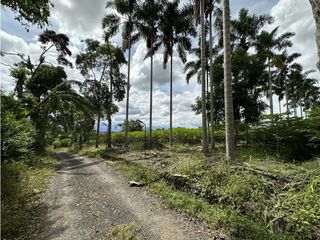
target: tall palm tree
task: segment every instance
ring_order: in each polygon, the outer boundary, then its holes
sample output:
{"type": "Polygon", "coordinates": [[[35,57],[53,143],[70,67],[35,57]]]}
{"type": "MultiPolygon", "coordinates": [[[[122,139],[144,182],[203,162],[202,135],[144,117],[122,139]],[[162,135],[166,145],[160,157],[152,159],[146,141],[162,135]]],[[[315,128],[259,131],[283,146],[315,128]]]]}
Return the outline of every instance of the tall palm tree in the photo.
{"type": "Polygon", "coordinates": [[[161,14],[165,1],[153,0],[145,0],[141,5],[137,12],[137,16],[139,16],[138,28],[139,32],[133,36],[139,36],[143,37],[146,41],[147,48],[148,50],[146,54],[145,59],[150,57],[150,109],[149,132],[149,146],[152,147],[152,114],[153,92],[153,54],[157,51],[161,44],[161,43],[157,42],[158,36],[158,26],[161,14]]]}
{"type": "Polygon", "coordinates": [[[208,146],[207,126],[206,105],[206,84],[205,80],[206,68],[206,63],[205,44],[206,40],[205,27],[206,29],[204,17],[205,17],[205,1],[203,0],[196,0],[195,3],[195,16],[197,25],[200,21],[200,31],[201,29],[200,42],[201,56],[200,60],[201,64],[201,70],[200,74],[201,84],[201,90],[202,112],[202,150],[204,154],[208,154],[209,151],[208,146]]]}
{"type": "MultiPolygon", "coordinates": [[[[115,35],[121,25],[122,25],[123,47],[124,49],[128,49],[128,61],[127,78],[126,101],[126,111],[125,124],[128,124],[129,120],[129,102],[130,80],[130,72],[131,54],[131,50],[132,46],[139,38],[139,34],[136,34],[133,38],[133,34],[137,29],[137,13],[139,6],[136,0],[130,0],[126,1],[120,0],[108,1],[106,6],[115,10],[117,14],[113,13],[107,15],[103,18],[102,22],[102,26],[105,31],[105,36],[106,40],[115,35]]],[[[125,145],[128,146],[128,127],[125,127],[125,145]]]]}
{"type": "Polygon", "coordinates": [[[173,49],[175,44],[177,44],[177,50],[180,58],[183,63],[187,62],[186,61],[186,51],[191,49],[191,40],[189,36],[196,37],[196,32],[194,28],[193,18],[192,13],[193,9],[189,4],[183,7],[179,7],[179,0],[175,0],[172,2],[167,2],[164,6],[163,13],[160,18],[159,29],[160,33],[159,40],[164,46],[164,50],[163,67],[166,68],[167,63],[170,56],[170,130],[169,141],[172,146],[172,113],[173,83],[173,49]]]}
{"type": "Polygon", "coordinates": [[[303,97],[305,116],[307,117],[308,110],[312,109],[316,106],[319,106],[320,104],[320,87],[318,86],[319,80],[316,80],[318,79],[308,77],[308,76],[311,71],[308,72],[308,71],[303,74],[304,81],[303,86],[304,99],[303,97]]]}
{"type": "MultiPolygon", "coordinates": [[[[214,11],[215,3],[219,3],[222,1],[218,0],[210,0],[207,9],[207,15],[209,15],[209,53],[210,65],[209,69],[210,81],[210,118],[211,132],[210,137],[211,135],[210,142],[210,148],[212,152],[215,146],[214,131],[214,98],[213,94],[214,90],[213,75],[213,44],[212,27],[213,29],[212,15],[214,11]]],[[[217,12],[220,13],[220,11],[217,12]]]]}
{"type": "Polygon", "coordinates": [[[279,75],[280,81],[284,83],[284,87],[285,95],[287,117],[288,119],[290,115],[289,104],[289,95],[288,76],[291,71],[300,66],[299,64],[294,63],[294,60],[301,56],[302,55],[298,53],[294,53],[289,55],[286,50],[284,52],[276,57],[274,61],[276,66],[280,71],[279,70],[279,75]]]}
{"type": "Polygon", "coordinates": [[[225,112],[225,120],[226,142],[226,155],[227,161],[231,162],[235,160],[235,147],[234,126],[233,106],[232,89],[231,63],[231,57],[230,34],[230,30],[231,26],[230,19],[230,9],[229,0],[223,0],[223,35],[224,57],[224,90],[225,112]]]}
{"type": "Polygon", "coordinates": [[[276,50],[280,51],[288,47],[292,47],[292,42],[288,39],[295,35],[293,34],[295,33],[290,33],[290,32],[282,34],[281,36],[277,37],[278,27],[274,28],[271,32],[263,31],[260,33],[257,39],[257,46],[256,46],[259,56],[262,56],[264,60],[265,59],[266,59],[268,70],[268,93],[267,95],[269,99],[270,114],[274,114],[273,107],[273,99],[272,74],[271,69],[273,60],[276,55],[277,54],[273,51],[276,50]]]}
{"type": "Polygon", "coordinates": [[[309,0],[312,7],[313,13],[314,18],[316,22],[316,41],[318,49],[318,53],[319,61],[317,67],[318,65],[319,71],[320,69],[320,0],[309,0]]]}

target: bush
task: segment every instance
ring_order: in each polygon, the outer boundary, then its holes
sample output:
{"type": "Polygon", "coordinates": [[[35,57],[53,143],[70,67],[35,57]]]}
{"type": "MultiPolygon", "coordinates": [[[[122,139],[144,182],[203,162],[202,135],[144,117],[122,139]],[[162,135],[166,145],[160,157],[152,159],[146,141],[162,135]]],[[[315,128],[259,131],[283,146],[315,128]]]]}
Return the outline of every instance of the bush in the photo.
{"type": "Polygon", "coordinates": [[[71,146],[71,142],[70,138],[64,138],[66,139],[59,140],[55,140],[53,143],[53,147],[56,148],[70,147],[71,146]]]}
{"type": "Polygon", "coordinates": [[[1,122],[1,152],[2,160],[11,159],[20,159],[33,152],[36,134],[36,131],[34,127],[28,119],[16,119],[13,113],[7,112],[3,112],[1,122]]]}
{"type": "Polygon", "coordinates": [[[320,116],[314,113],[314,115],[307,119],[299,119],[295,118],[287,120],[280,120],[272,122],[260,122],[255,128],[250,131],[250,141],[256,144],[259,143],[272,147],[280,154],[284,155],[289,160],[304,160],[309,159],[315,156],[320,153],[320,116]]]}

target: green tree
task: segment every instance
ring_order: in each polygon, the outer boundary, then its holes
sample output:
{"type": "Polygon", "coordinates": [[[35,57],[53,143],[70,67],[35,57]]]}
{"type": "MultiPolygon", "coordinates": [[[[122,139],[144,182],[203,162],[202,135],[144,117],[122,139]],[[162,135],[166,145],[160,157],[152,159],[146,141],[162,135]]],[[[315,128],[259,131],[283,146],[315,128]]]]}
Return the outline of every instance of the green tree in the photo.
{"type": "Polygon", "coordinates": [[[176,0],[172,2],[167,2],[164,6],[163,13],[160,18],[159,29],[160,34],[159,41],[163,44],[164,48],[163,57],[164,55],[163,63],[163,67],[166,68],[169,57],[170,57],[170,128],[169,141],[172,146],[172,109],[173,101],[172,103],[173,93],[173,52],[175,44],[177,44],[177,50],[180,58],[183,63],[187,61],[186,51],[191,49],[191,41],[190,36],[195,37],[196,33],[193,20],[192,11],[193,11],[192,6],[187,5],[183,7],[179,7],[179,2],[180,1],[176,0]]]}
{"type": "Polygon", "coordinates": [[[1,3],[2,6],[7,7],[11,10],[12,10],[15,16],[15,19],[19,21],[22,25],[26,27],[27,31],[29,28],[29,24],[36,25],[41,28],[49,24],[50,10],[53,6],[54,6],[52,2],[48,0],[2,0],[1,3]]]}
{"type": "Polygon", "coordinates": [[[226,143],[226,155],[227,161],[233,162],[235,159],[235,149],[234,128],[233,104],[232,95],[232,87],[231,64],[231,57],[230,34],[231,25],[230,20],[230,9],[229,0],[223,0],[223,36],[224,58],[224,85],[225,119],[226,143]]]}
{"type": "Polygon", "coordinates": [[[126,62],[123,52],[109,43],[101,43],[96,40],[88,39],[85,40],[86,48],[83,52],[77,55],[76,62],[77,67],[86,80],[82,87],[83,92],[91,101],[96,108],[97,122],[96,143],[96,147],[99,147],[100,122],[104,110],[107,111],[109,126],[108,130],[110,130],[109,137],[111,133],[111,124],[112,102],[113,94],[117,101],[121,101],[124,97],[126,84],[124,78],[126,77],[120,73],[120,66],[126,62]]]}
{"type": "Polygon", "coordinates": [[[137,120],[130,120],[129,123],[125,123],[125,122],[119,124],[120,128],[121,126],[121,131],[125,132],[127,130],[128,132],[139,131],[143,131],[143,127],[142,123],[137,120]],[[125,128],[128,127],[128,129],[125,128]]]}
{"type": "Polygon", "coordinates": [[[36,131],[30,119],[26,119],[25,116],[30,112],[23,107],[20,100],[16,100],[11,96],[9,96],[2,92],[0,92],[1,98],[1,160],[12,159],[18,160],[33,152],[36,134],[36,131]]]}
{"type": "Polygon", "coordinates": [[[209,66],[210,66],[209,72],[210,80],[210,124],[211,126],[210,133],[211,138],[210,139],[210,147],[211,151],[213,151],[215,146],[214,131],[214,95],[213,68],[213,59],[214,55],[213,50],[213,28],[212,15],[215,14],[216,16],[220,13],[220,9],[215,10],[215,4],[221,2],[220,0],[216,1],[210,0],[206,12],[208,16],[209,14],[209,56],[210,62],[209,66]]]}
{"type": "Polygon", "coordinates": [[[202,105],[201,103],[202,109],[202,150],[204,154],[208,154],[209,151],[208,146],[207,126],[206,105],[206,86],[205,82],[206,64],[206,45],[205,26],[205,22],[204,18],[205,12],[205,8],[206,8],[204,0],[196,0],[195,3],[195,13],[196,23],[199,24],[200,22],[200,37],[199,35],[200,41],[200,55],[201,53],[200,62],[201,70],[200,74],[201,86],[201,95],[202,105]]]}
{"type": "Polygon", "coordinates": [[[21,61],[15,64],[16,66],[28,69],[31,77],[35,74],[38,69],[44,64],[49,64],[46,60],[46,55],[50,52],[56,55],[56,59],[58,64],[67,66],[72,67],[71,62],[66,57],[71,56],[71,52],[68,46],[69,44],[69,38],[64,34],[58,34],[54,31],[50,30],[46,30],[40,34],[38,39],[41,44],[42,51],[38,58],[38,61],[34,61],[30,58],[30,54],[26,57],[23,53],[9,52],[5,52],[1,51],[0,54],[2,56],[16,56],[21,61]]]}
{"type": "Polygon", "coordinates": [[[16,80],[16,86],[15,84],[14,94],[17,93],[18,100],[19,98],[20,100],[23,96],[25,85],[27,81],[29,72],[26,68],[22,67],[19,67],[11,69],[10,75],[16,80]]]}
{"type": "Polygon", "coordinates": [[[163,7],[165,1],[151,0],[145,0],[141,5],[138,10],[137,14],[139,17],[138,27],[139,35],[145,39],[147,48],[148,50],[146,54],[145,59],[150,57],[150,109],[149,132],[149,140],[150,148],[152,145],[152,121],[153,87],[153,56],[158,49],[162,43],[157,43],[158,35],[158,27],[161,14],[163,7]]]}
{"type": "Polygon", "coordinates": [[[277,37],[278,27],[274,28],[271,32],[263,31],[258,35],[257,40],[257,48],[256,46],[259,56],[260,56],[266,59],[268,71],[268,92],[267,96],[269,99],[270,114],[274,114],[273,107],[273,84],[271,68],[272,68],[272,63],[273,63],[276,56],[275,50],[280,51],[288,47],[292,47],[292,43],[289,39],[295,34],[291,33],[285,33],[277,37]]]}
{"type": "Polygon", "coordinates": [[[276,66],[279,70],[278,77],[278,81],[284,85],[284,94],[286,103],[287,117],[288,119],[290,115],[289,104],[289,93],[288,80],[288,76],[292,70],[297,69],[295,68],[300,68],[299,64],[294,63],[294,60],[301,56],[302,55],[298,53],[294,53],[289,55],[286,50],[276,57],[274,61],[276,66]]]}
{"type": "MultiPolygon", "coordinates": [[[[141,37],[137,31],[138,17],[137,13],[139,6],[136,0],[122,1],[124,0],[116,0],[107,2],[107,8],[109,7],[115,10],[117,13],[112,13],[105,16],[102,21],[102,26],[105,31],[105,39],[107,40],[116,33],[122,24],[122,37],[123,41],[122,45],[124,49],[128,49],[128,64],[127,79],[126,102],[126,122],[128,122],[129,116],[129,101],[130,79],[131,51],[132,45],[141,37]]],[[[127,147],[128,141],[128,133],[129,132],[125,131],[125,143],[127,147]]]]}

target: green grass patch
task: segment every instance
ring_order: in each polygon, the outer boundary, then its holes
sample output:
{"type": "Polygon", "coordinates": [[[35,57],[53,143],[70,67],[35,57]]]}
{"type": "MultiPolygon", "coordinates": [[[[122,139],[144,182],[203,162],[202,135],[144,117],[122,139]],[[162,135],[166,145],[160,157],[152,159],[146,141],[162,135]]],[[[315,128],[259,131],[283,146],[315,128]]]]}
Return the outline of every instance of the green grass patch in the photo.
{"type": "Polygon", "coordinates": [[[29,226],[35,223],[35,217],[37,216],[39,204],[39,199],[46,189],[48,180],[57,161],[53,157],[49,156],[37,157],[39,156],[30,156],[28,159],[19,161],[8,161],[2,162],[1,171],[1,213],[2,217],[1,226],[2,239],[25,239],[29,226]]]}
{"type": "Polygon", "coordinates": [[[132,223],[126,224],[122,224],[114,226],[108,233],[106,237],[106,240],[142,240],[143,238],[139,236],[140,227],[135,223],[133,221],[132,223]]]}
{"type": "Polygon", "coordinates": [[[211,204],[204,199],[193,194],[176,190],[162,181],[153,182],[157,177],[157,173],[154,171],[144,166],[133,163],[122,163],[117,164],[118,169],[126,176],[133,180],[149,183],[149,189],[159,195],[167,206],[174,209],[179,209],[205,222],[214,230],[228,236],[232,239],[287,239],[293,239],[289,236],[278,233],[272,233],[268,231],[266,225],[260,221],[253,221],[246,217],[238,214],[238,212],[232,208],[222,207],[216,204],[211,204]]]}

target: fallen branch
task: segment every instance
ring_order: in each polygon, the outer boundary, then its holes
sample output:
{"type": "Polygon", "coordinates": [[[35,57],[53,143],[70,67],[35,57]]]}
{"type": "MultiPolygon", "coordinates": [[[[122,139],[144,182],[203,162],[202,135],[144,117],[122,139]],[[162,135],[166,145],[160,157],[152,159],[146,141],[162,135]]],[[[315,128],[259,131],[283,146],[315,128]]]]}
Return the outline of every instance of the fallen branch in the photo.
{"type": "Polygon", "coordinates": [[[230,168],[236,169],[234,170],[239,170],[248,171],[258,175],[262,175],[262,176],[278,181],[285,182],[289,182],[291,181],[285,178],[279,177],[272,174],[261,169],[254,168],[242,166],[233,166],[230,168]]]}

